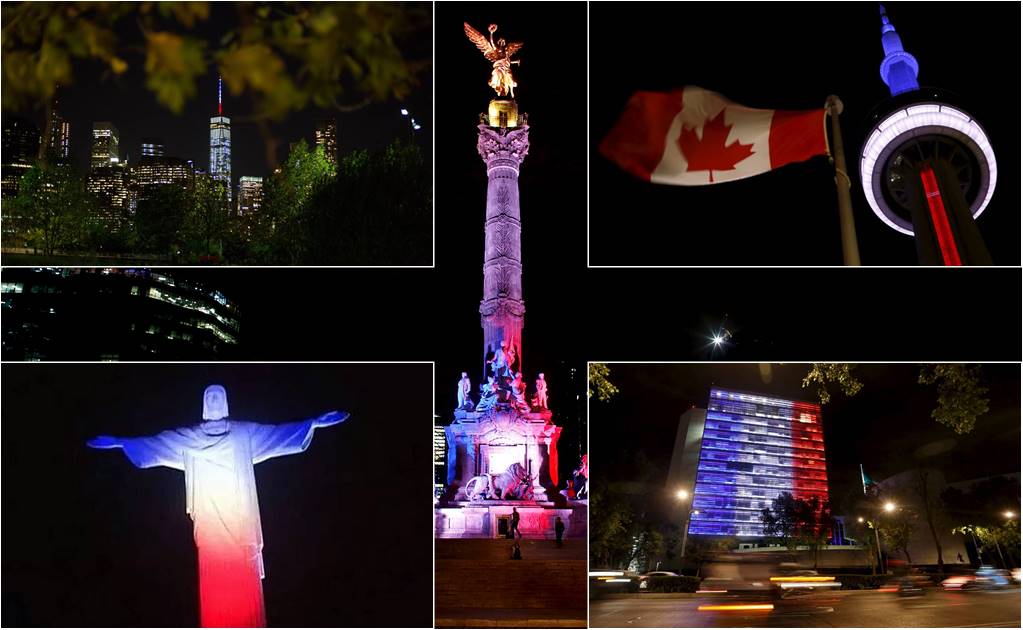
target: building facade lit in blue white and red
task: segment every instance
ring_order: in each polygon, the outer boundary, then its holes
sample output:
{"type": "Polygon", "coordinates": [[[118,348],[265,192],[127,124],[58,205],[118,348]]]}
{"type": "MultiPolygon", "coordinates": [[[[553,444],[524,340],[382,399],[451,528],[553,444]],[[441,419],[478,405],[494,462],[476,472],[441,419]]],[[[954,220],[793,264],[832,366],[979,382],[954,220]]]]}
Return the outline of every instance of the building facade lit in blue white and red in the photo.
{"type": "Polygon", "coordinates": [[[757,537],[764,536],[760,512],[784,491],[790,493],[796,498],[808,500],[816,496],[822,504],[829,499],[823,433],[819,405],[730,390],[711,389],[702,435],[688,530],[689,535],[711,535],[757,537]]]}

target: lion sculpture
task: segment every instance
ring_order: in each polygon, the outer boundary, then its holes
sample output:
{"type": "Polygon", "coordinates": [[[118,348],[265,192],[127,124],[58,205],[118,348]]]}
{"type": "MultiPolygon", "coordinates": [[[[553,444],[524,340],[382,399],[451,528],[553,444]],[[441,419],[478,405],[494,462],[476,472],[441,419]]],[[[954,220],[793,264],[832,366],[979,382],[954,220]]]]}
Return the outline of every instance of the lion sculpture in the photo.
{"type": "Polygon", "coordinates": [[[533,498],[533,482],[535,477],[529,475],[521,463],[513,463],[504,472],[497,474],[489,473],[472,477],[464,486],[464,493],[468,501],[473,502],[487,499],[504,500],[529,500],[533,498]]]}

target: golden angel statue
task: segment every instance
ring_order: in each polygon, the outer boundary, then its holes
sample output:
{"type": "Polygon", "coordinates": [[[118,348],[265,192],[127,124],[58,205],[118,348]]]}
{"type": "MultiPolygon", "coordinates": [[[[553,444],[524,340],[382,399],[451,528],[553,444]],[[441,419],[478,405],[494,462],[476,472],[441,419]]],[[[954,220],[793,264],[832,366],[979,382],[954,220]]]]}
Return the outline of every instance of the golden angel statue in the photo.
{"type": "Polygon", "coordinates": [[[488,30],[490,34],[489,39],[467,23],[464,23],[464,29],[467,36],[484,55],[486,59],[493,62],[493,70],[489,85],[497,92],[498,96],[514,98],[514,89],[517,85],[512,76],[511,69],[511,64],[520,64],[519,60],[512,61],[511,57],[523,47],[523,43],[519,42],[507,43],[503,38],[499,38],[495,44],[494,35],[498,27],[496,24],[490,24],[488,30]]]}

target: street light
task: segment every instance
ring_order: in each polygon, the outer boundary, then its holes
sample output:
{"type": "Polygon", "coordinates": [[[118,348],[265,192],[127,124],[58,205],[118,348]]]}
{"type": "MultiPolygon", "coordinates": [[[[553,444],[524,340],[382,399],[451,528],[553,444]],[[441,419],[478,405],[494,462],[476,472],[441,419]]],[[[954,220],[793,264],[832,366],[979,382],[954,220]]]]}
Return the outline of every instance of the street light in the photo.
{"type": "MultiPolygon", "coordinates": [[[[683,537],[680,556],[680,573],[683,567],[685,550],[686,550],[688,531],[688,527],[691,516],[693,513],[698,514],[698,511],[694,512],[690,512],[689,509],[686,509],[686,517],[683,523],[683,537]]],[[[679,489],[676,494],[677,500],[684,502],[688,500],[689,494],[687,490],[683,489],[679,489]]]]}
{"type": "Polygon", "coordinates": [[[858,523],[864,523],[864,518],[862,517],[858,517],[857,520],[858,523]]]}
{"type": "Polygon", "coordinates": [[[1005,511],[1004,515],[1007,519],[1011,519],[1015,517],[1015,516],[1014,512],[1010,511],[1005,511]]]}
{"type": "Polygon", "coordinates": [[[884,511],[889,513],[894,511],[896,508],[895,504],[891,502],[886,502],[884,505],[884,511]]]}

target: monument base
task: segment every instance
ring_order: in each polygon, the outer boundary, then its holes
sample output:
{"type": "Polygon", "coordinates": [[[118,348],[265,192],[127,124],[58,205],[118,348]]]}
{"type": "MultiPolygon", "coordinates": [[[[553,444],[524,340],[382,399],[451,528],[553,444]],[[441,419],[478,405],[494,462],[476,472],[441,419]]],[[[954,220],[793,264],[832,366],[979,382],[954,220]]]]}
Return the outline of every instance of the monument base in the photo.
{"type": "Polygon", "coordinates": [[[587,508],[585,504],[570,502],[567,507],[555,507],[554,502],[524,501],[489,501],[484,503],[454,502],[435,510],[435,534],[437,538],[505,538],[509,534],[513,506],[520,516],[518,529],[524,539],[556,539],[555,528],[556,518],[560,516],[565,526],[564,538],[585,538],[587,508]]]}

